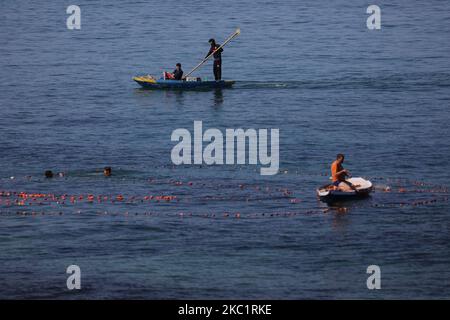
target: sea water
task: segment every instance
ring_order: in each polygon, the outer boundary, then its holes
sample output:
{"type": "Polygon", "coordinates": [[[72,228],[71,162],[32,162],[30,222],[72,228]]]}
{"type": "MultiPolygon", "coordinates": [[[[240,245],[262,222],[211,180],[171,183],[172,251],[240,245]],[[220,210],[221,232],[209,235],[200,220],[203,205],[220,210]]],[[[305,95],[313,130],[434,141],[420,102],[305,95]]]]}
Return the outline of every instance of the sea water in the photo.
{"type": "MultiPolygon", "coordinates": [[[[0,191],[0,298],[426,298],[449,298],[450,230],[447,192],[450,168],[449,111],[450,83],[449,43],[450,13],[447,2],[387,1],[257,1],[204,2],[200,1],[77,1],[81,11],[80,30],[66,28],[68,2],[60,1],[3,1],[0,10],[0,191]],[[223,131],[229,128],[279,128],[279,174],[262,177],[256,165],[173,165],[171,133],[178,128],[190,128],[196,120],[223,131]],[[213,37],[220,43],[239,26],[242,34],[226,46],[223,53],[223,78],[237,80],[233,89],[218,91],[145,91],[132,81],[133,75],[160,75],[180,62],[186,73],[201,61],[209,49],[208,39],[213,37]],[[344,168],[375,183],[375,190],[369,199],[330,206],[317,200],[314,189],[329,182],[329,168],[337,153],[345,153],[344,168]],[[381,7],[381,30],[368,30],[366,8],[373,3],[381,7]],[[66,269],[73,264],[81,269],[81,290],[68,290],[66,269]],[[381,270],[381,290],[367,289],[367,266],[378,265],[381,270]],[[64,177],[43,178],[45,169],[65,173],[64,177]],[[105,178],[101,172],[104,166],[112,166],[112,177],[105,178]]],[[[212,65],[208,62],[195,76],[212,78],[212,65]]]]}

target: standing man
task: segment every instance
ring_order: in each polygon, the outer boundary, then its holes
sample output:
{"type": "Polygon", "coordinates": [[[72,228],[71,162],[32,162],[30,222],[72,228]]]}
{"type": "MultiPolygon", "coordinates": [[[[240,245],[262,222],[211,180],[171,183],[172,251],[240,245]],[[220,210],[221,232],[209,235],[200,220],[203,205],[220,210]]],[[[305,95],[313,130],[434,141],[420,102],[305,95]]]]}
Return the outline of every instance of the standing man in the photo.
{"type": "Polygon", "coordinates": [[[210,49],[208,53],[205,58],[212,54],[214,51],[213,57],[214,61],[213,62],[213,71],[216,82],[217,81],[221,80],[221,67],[222,65],[221,54],[223,51],[222,47],[218,50],[217,50],[220,46],[220,45],[216,43],[214,39],[210,39],[209,41],[210,45],[210,49]]]}

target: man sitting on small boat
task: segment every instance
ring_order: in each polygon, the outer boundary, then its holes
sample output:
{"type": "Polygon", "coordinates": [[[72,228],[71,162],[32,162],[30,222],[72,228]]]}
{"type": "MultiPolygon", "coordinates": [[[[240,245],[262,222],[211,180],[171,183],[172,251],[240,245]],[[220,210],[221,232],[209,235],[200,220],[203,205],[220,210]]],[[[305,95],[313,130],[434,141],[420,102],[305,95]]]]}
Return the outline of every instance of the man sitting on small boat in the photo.
{"type": "Polygon", "coordinates": [[[338,190],[346,192],[356,190],[356,186],[355,186],[348,181],[347,182],[346,177],[350,176],[350,175],[349,171],[343,168],[342,163],[344,162],[344,158],[345,158],[343,154],[338,154],[335,161],[332,163],[331,167],[332,181],[332,185],[338,189],[338,190]]]}
{"type": "Polygon", "coordinates": [[[183,72],[181,68],[181,64],[177,62],[175,70],[174,69],[173,73],[168,72],[164,72],[164,79],[167,80],[182,80],[183,72]]]}

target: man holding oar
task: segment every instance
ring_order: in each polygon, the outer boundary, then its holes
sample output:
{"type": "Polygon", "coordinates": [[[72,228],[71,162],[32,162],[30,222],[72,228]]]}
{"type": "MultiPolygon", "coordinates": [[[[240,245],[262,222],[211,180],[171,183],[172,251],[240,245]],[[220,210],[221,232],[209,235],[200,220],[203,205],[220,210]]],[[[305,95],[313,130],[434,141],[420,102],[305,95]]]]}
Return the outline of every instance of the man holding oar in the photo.
{"type": "Polygon", "coordinates": [[[224,41],[222,45],[217,45],[214,39],[210,39],[209,42],[211,46],[209,51],[205,58],[196,66],[182,78],[185,79],[191,75],[195,71],[203,65],[210,57],[214,58],[213,70],[216,82],[217,81],[221,80],[221,64],[222,66],[221,54],[223,51],[223,47],[234,38],[240,34],[240,29],[238,28],[233,34],[224,41]]]}
{"type": "Polygon", "coordinates": [[[213,60],[214,58],[213,67],[213,71],[216,82],[217,81],[221,80],[221,65],[222,67],[221,53],[223,52],[223,48],[220,45],[216,44],[215,39],[211,38],[209,41],[210,45],[210,49],[206,56],[205,55],[205,59],[212,54],[213,54],[213,60]]]}

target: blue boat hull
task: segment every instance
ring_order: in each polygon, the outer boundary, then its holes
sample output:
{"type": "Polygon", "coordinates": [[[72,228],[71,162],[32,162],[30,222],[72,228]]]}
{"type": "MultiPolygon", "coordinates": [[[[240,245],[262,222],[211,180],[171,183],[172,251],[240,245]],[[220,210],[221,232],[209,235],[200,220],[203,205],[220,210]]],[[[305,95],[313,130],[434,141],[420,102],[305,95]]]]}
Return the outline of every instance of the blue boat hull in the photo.
{"type": "Polygon", "coordinates": [[[216,81],[193,81],[171,80],[162,80],[162,79],[150,81],[137,77],[132,79],[139,84],[144,88],[149,89],[165,89],[172,90],[170,89],[179,90],[193,90],[225,88],[231,88],[235,81],[226,80],[216,81]]]}

